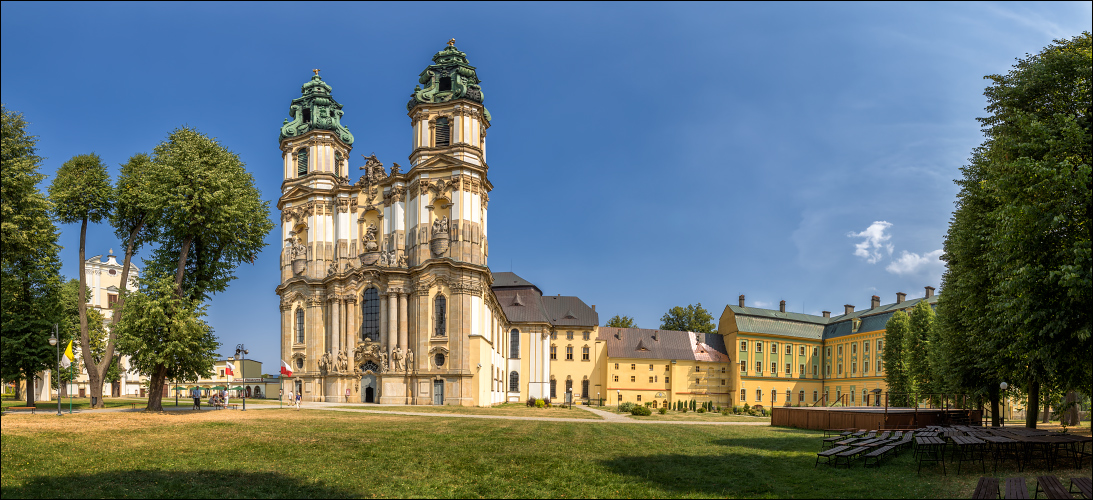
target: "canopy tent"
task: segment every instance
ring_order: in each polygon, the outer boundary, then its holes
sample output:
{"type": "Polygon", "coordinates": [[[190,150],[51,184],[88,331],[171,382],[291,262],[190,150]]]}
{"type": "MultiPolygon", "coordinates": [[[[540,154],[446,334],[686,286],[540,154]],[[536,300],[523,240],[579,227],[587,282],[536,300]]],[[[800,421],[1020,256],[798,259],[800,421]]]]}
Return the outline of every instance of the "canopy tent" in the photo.
{"type": "Polygon", "coordinates": [[[240,386],[235,386],[230,389],[232,390],[241,390],[244,388],[240,386]]]}
{"type": "Polygon", "coordinates": [[[218,386],[211,387],[212,390],[224,390],[228,388],[225,386],[218,386]]]}

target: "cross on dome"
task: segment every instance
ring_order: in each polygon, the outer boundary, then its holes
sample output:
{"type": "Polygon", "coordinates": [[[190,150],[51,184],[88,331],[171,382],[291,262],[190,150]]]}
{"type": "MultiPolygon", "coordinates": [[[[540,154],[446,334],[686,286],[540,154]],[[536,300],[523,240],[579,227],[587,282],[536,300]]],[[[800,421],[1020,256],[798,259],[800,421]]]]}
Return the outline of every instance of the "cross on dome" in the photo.
{"type": "Polygon", "coordinates": [[[454,47],[455,41],[454,37],[453,39],[452,37],[447,43],[448,46],[453,47],[454,47]]]}

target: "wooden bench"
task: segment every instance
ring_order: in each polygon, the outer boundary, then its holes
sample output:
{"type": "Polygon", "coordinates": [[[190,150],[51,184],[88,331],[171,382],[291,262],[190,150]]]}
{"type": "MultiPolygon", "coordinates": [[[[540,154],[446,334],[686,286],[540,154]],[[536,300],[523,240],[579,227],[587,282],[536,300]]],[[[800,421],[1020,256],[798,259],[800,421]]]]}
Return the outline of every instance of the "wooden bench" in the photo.
{"type": "Polygon", "coordinates": [[[999,498],[999,483],[997,479],[992,477],[980,477],[976,488],[973,494],[973,499],[978,499],[999,498]]]}
{"type": "Polygon", "coordinates": [[[881,459],[885,457],[890,452],[896,447],[892,445],[887,445],[878,448],[863,455],[865,460],[864,467],[870,467],[870,459],[873,459],[873,466],[879,467],[881,459]]]}
{"type": "Polygon", "coordinates": [[[1080,478],[1071,478],[1070,492],[1074,492],[1074,487],[1077,486],[1081,494],[1087,499],[1093,498],[1093,480],[1089,477],[1082,477],[1080,478]]]}
{"type": "Polygon", "coordinates": [[[237,404],[227,404],[229,405],[224,405],[230,407],[230,409],[235,410],[237,410],[239,405],[237,404]]]}
{"type": "Polygon", "coordinates": [[[1037,476],[1037,488],[1033,498],[1038,498],[1039,493],[1043,491],[1046,497],[1050,499],[1072,499],[1073,497],[1063,486],[1056,476],[1037,476]]]}
{"type": "Polygon", "coordinates": [[[825,458],[825,464],[830,464],[832,457],[837,453],[850,449],[850,446],[838,446],[817,453],[816,463],[814,465],[814,469],[818,464],[820,458],[825,458]]]}
{"type": "Polygon", "coordinates": [[[1024,478],[1018,477],[1016,478],[1007,478],[1005,481],[1005,497],[1007,500],[1012,499],[1028,499],[1028,490],[1024,478]]]}

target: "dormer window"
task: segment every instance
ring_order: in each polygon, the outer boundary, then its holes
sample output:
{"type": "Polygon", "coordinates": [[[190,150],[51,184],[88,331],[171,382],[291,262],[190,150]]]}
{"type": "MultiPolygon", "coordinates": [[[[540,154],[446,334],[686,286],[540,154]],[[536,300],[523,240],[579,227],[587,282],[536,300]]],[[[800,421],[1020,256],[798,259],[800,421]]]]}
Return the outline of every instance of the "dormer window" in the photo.
{"type": "Polygon", "coordinates": [[[311,121],[311,110],[306,108],[302,111],[303,113],[303,122],[306,123],[310,123],[311,121]]]}
{"type": "Polygon", "coordinates": [[[439,79],[439,91],[452,91],[452,84],[451,77],[446,76],[439,79]]]}

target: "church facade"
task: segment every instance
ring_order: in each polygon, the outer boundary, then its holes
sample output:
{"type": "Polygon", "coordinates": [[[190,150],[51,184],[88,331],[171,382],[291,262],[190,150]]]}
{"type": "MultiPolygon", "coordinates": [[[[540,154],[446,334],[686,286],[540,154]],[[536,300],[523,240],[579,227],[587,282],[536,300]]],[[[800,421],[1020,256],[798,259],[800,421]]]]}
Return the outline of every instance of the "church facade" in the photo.
{"type": "Polygon", "coordinates": [[[488,211],[490,184],[486,159],[486,135],[491,122],[475,70],[452,42],[433,57],[433,63],[423,71],[406,109],[413,131],[408,169],[394,162],[389,170],[374,156],[366,158],[359,181],[350,181],[348,164],[355,138],[341,122],[344,113],[318,72],[302,87],[302,95],[290,103],[290,116],[279,130],[284,177],[278,205],[281,215],[283,245],[280,262],[281,341],[283,358],[293,367],[292,388],[309,400],[344,400],[347,389],[353,401],[411,404],[486,405],[537,394],[550,373],[542,338],[544,324],[518,330],[519,342],[509,338],[514,330],[491,288],[492,278],[489,268],[488,211]],[[510,387],[511,372],[516,372],[517,384],[510,387]]]}

